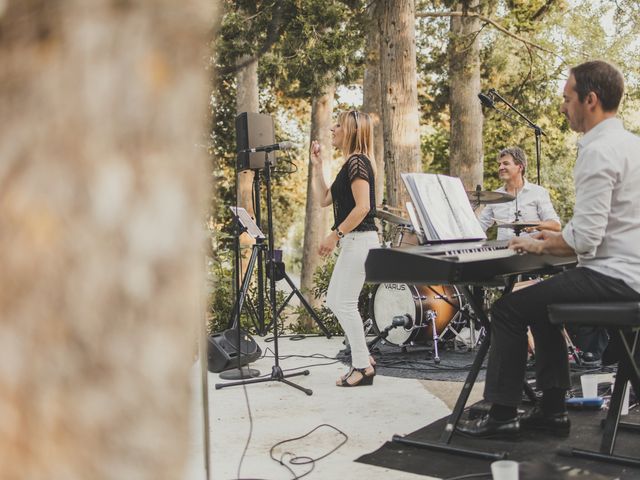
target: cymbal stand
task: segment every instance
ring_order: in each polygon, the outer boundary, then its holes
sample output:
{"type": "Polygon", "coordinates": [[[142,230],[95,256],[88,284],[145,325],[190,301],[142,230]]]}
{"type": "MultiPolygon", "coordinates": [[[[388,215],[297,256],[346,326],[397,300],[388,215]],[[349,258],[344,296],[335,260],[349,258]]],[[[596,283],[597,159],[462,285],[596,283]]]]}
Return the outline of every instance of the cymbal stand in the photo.
{"type": "Polygon", "coordinates": [[[440,338],[437,331],[437,326],[436,322],[437,312],[433,311],[434,310],[429,309],[426,314],[427,318],[427,324],[431,322],[432,330],[432,336],[433,340],[434,354],[433,359],[436,364],[440,364],[440,359],[438,349],[438,342],[440,338]]]}

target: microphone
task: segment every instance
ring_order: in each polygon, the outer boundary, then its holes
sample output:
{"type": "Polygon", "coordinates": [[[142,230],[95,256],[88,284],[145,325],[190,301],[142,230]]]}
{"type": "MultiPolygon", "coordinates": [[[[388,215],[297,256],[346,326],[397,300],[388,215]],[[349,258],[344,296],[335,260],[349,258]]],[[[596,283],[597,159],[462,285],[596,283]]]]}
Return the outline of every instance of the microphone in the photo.
{"type": "Polygon", "coordinates": [[[393,328],[397,327],[402,326],[406,329],[409,329],[413,327],[413,321],[412,317],[408,314],[403,314],[405,315],[394,316],[391,324],[388,328],[393,328]]]}
{"type": "Polygon", "coordinates": [[[275,144],[246,149],[241,151],[241,153],[248,152],[248,153],[265,152],[269,152],[277,150],[288,150],[294,147],[293,143],[289,141],[286,141],[275,144]]]}
{"type": "Polygon", "coordinates": [[[489,96],[479,92],[478,96],[483,106],[489,108],[495,108],[495,103],[493,99],[489,96]]]}

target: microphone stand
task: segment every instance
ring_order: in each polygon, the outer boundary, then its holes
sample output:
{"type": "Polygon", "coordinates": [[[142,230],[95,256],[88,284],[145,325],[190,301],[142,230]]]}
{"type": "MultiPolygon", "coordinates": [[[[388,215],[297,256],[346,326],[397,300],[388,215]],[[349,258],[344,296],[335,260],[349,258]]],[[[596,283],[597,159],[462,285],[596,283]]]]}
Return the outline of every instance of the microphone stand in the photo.
{"type": "Polygon", "coordinates": [[[238,385],[244,385],[274,381],[283,383],[301,391],[308,395],[312,395],[312,390],[303,387],[288,380],[289,377],[304,375],[309,375],[309,370],[298,372],[285,374],[279,364],[278,333],[277,311],[276,298],[276,281],[274,251],[273,220],[271,170],[272,165],[269,158],[270,151],[274,150],[273,146],[269,146],[264,149],[265,155],[264,174],[266,190],[268,242],[267,250],[269,275],[269,294],[268,299],[273,322],[274,365],[270,376],[239,381],[222,384],[216,384],[214,388],[218,389],[238,385]]]}
{"type": "Polygon", "coordinates": [[[521,118],[526,124],[528,126],[533,129],[535,134],[536,156],[537,178],[537,184],[540,185],[540,169],[541,147],[541,136],[546,134],[539,126],[534,123],[504,98],[494,89],[490,89],[489,94],[499,99],[521,118]]]}

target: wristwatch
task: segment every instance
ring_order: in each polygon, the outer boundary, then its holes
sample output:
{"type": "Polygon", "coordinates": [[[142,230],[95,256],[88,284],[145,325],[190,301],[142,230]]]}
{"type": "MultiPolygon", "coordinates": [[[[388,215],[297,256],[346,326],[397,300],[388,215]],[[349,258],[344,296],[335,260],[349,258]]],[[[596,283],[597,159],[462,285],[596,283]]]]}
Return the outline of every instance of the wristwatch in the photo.
{"type": "Polygon", "coordinates": [[[335,229],[337,230],[335,230],[338,237],[338,239],[340,239],[344,238],[345,234],[338,228],[335,229]]]}

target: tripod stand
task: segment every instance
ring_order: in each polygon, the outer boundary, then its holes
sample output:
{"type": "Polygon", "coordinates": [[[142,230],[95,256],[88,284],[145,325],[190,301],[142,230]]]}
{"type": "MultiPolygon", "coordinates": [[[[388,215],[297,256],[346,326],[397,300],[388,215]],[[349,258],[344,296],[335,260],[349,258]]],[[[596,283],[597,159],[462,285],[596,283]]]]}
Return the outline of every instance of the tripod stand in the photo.
{"type": "MultiPolygon", "coordinates": [[[[270,327],[277,319],[291,299],[296,295],[301,303],[323,332],[327,338],[331,338],[331,333],[317,315],[314,310],[288,275],[286,271],[284,262],[278,260],[276,255],[274,270],[276,281],[285,280],[289,286],[291,290],[287,297],[280,306],[268,325],[266,327],[267,331],[270,327]]],[[[267,277],[271,277],[271,270],[268,264],[267,277]]],[[[280,252],[277,249],[276,252],[280,252]]]]}
{"type": "MultiPolygon", "coordinates": [[[[267,252],[269,275],[269,303],[272,315],[274,352],[274,363],[270,377],[252,379],[215,385],[216,389],[239,385],[243,385],[273,381],[279,381],[302,391],[308,395],[312,395],[312,391],[287,380],[291,376],[309,375],[309,370],[285,375],[279,364],[277,308],[276,301],[276,281],[274,251],[273,222],[273,216],[271,182],[271,165],[268,153],[269,149],[265,148],[265,155],[264,174],[266,189],[267,208],[268,244],[267,252]]],[[[254,247],[247,272],[243,284],[242,290],[239,292],[236,311],[238,326],[241,312],[241,301],[244,301],[250,280],[250,274],[263,247],[263,238],[254,247]]],[[[260,171],[255,171],[257,177],[260,171]]]]}

